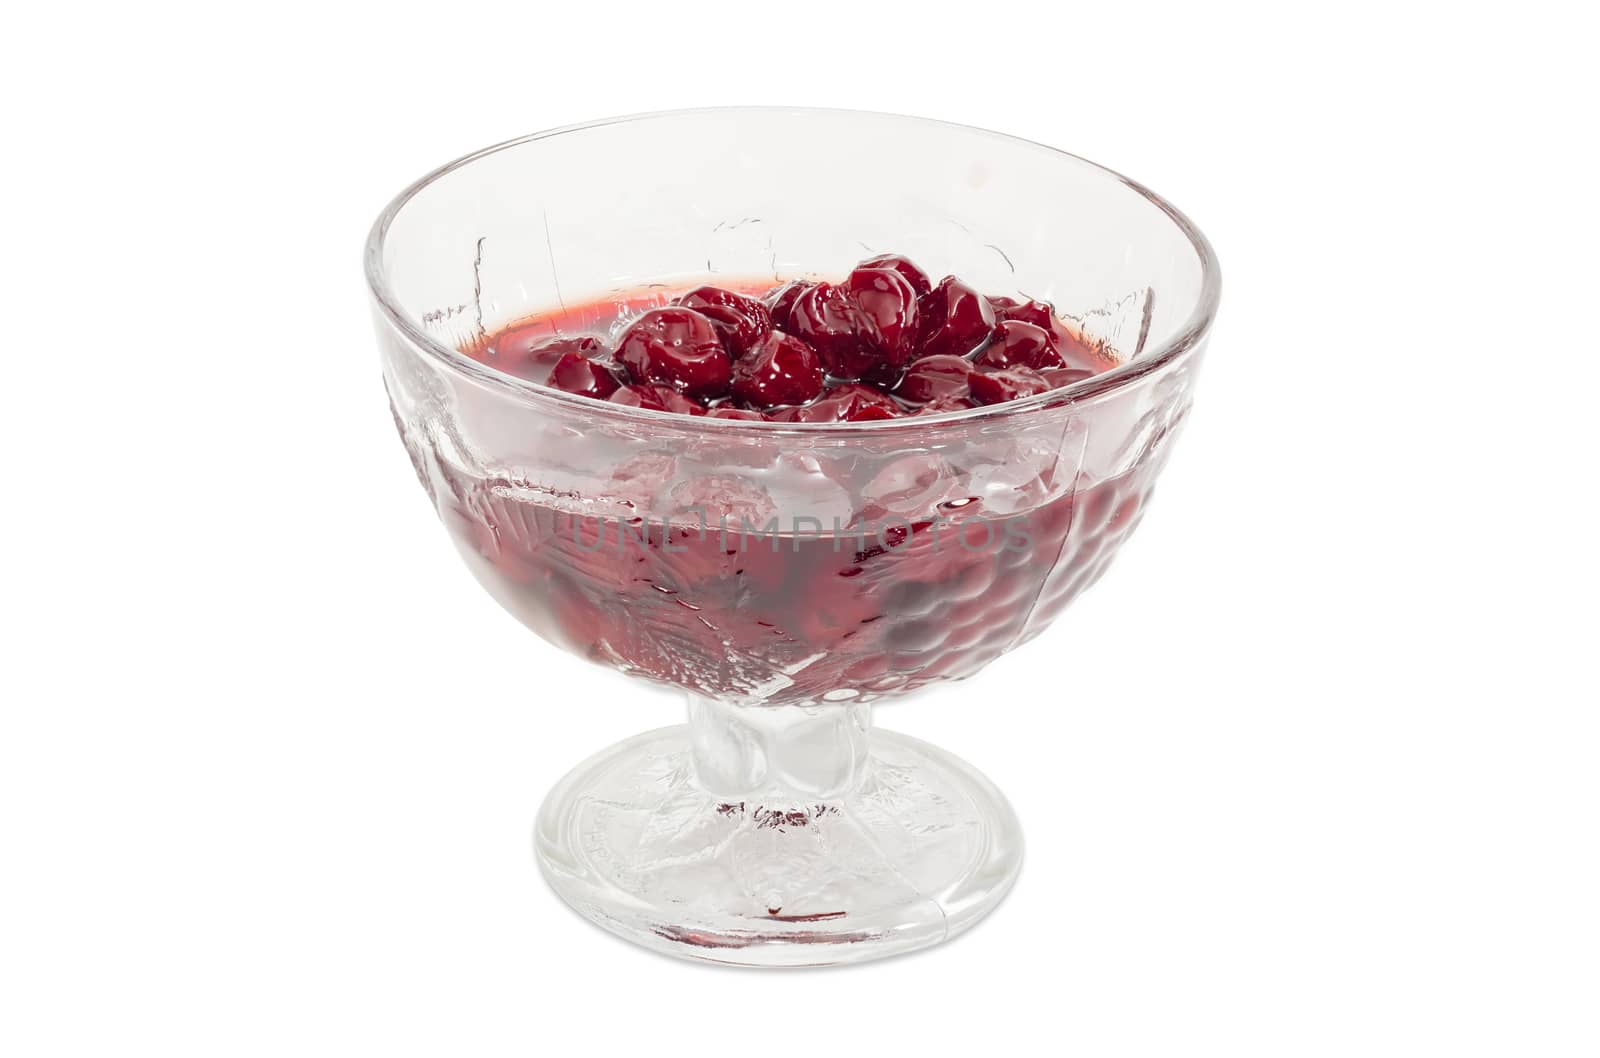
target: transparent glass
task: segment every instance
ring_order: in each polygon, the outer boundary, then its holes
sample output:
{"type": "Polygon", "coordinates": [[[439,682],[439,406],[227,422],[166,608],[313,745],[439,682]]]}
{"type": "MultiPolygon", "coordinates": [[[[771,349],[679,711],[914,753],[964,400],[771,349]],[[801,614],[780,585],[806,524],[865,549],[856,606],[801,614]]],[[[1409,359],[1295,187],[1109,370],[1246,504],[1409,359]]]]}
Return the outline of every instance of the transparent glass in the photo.
{"type": "Polygon", "coordinates": [[[403,192],[374,225],[366,263],[393,417],[419,478],[470,570],[501,604],[549,642],[632,676],[678,687],[689,696],[689,723],[637,736],[582,763],[548,795],[537,825],[538,858],[555,891],[587,917],[637,942],[684,956],[749,965],[825,964],[888,955],[938,942],[973,924],[1002,898],[1020,867],[1021,835],[1006,799],[976,771],[938,748],[870,726],[872,705],[964,677],[1038,634],[1103,571],[1136,524],[1184,416],[1220,286],[1215,260],[1202,235],[1163,200],[1112,172],[1047,147],[977,129],[878,114],[785,109],[733,109],[656,114],[557,130],[494,147],[440,169],[403,192]],[[502,375],[459,352],[506,323],[604,298],[625,314],[705,282],[742,286],[844,274],[861,257],[903,252],[935,276],[953,272],[987,294],[1042,299],[1120,356],[1121,366],[1067,388],[981,410],[880,422],[812,426],[692,418],[590,401],[502,375]]]}

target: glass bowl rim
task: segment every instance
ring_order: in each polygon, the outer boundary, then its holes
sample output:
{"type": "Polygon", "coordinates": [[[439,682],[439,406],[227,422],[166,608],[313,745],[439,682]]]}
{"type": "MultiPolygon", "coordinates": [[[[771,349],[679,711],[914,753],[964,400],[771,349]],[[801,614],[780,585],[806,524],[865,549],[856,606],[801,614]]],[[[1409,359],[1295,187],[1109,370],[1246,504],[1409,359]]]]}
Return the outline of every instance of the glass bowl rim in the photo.
{"type": "Polygon", "coordinates": [[[1142,184],[1083,157],[1032,140],[971,125],[917,116],[854,109],[775,106],[728,106],[655,111],[610,117],[535,132],[477,150],[434,169],[405,188],[385,207],[372,226],[365,244],[364,269],[368,290],[381,312],[413,345],[444,366],[482,386],[532,404],[620,421],[691,429],[802,435],[881,434],[929,427],[986,424],[1038,411],[1074,405],[1128,389],[1194,350],[1207,335],[1215,317],[1221,293],[1220,265],[1212,246],[1195,224],[1182,212],[1142,184]],[[604,126],[701,114],[732,114],[738,113],[878,118],[922,124],[975,133],[1055,154],[1105,174],[1149,201],[1178,227],[1198,255],[1201,265],[1201,288],[1190,316],[1172,338],[1152,353],[1066,387],[1007,402],[934,415],[846,423],[790,423],[723,419],[630,407],[568,393],[496,371],[430,336],[402,310],[389,285],[382,253],[391,224],[412,199],[441,178],[484,157],[531,142],[604,126]]]}

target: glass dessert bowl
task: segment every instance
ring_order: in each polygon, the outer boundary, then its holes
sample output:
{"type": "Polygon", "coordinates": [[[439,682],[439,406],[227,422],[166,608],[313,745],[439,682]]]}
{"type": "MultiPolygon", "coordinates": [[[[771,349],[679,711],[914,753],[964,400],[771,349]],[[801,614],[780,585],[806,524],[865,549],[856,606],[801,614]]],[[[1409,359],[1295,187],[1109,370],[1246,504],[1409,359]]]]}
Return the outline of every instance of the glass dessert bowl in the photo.
{"type": "MultiPolygon", "coordinates": [[[[931,121],[853,112],[735,109],[656,114],[543,133],[483,151],[432,173],[399,196],[374,225],[366,261],[391,408],[417,474],[470,570],[503,606],[546,640],[621,672],[685,691],[689,723],[636,736],[581,763],[548,795],[537,822],[538,859],[555,891],[587,917],[635,942],[683,956],[744,965],[816,965],[884,956],[936,943],[970,927],[1003,897],[1020,868],[1021,834],[1003,795],[956,756],[869,724],[873,706],[968,675],[1039,633],[1103,571],[1136,523],[1185,414],[1220,287],[1215,259],[1199,231],[1158,197],[1104,168],[1023,140],[931,121]],[[784,405],[794,374],[738,367],[758,338],[718,327],[737,379],[660,376],[633,336],[676,300],[727,322],[697,289],[709,284],[756,296],[789,280],[854,290],[859,258],[891,251],[967,281],[964,306],[982,302],[982,336],[965,343],[929,331],[930,303],[953,282],[918,287],[892,364],[856,362],[802,319],[792,329],[826,352],[826,383],[807,383],[804,405],[784,405]],[[1000,348],[1024,332],[1007,319],[1034,319],[1093,363],[1030,386],[1000,348]],[[981,363],[983,378],[952,395],[946,370],[907,378],[930,355],[981,363]],[[586,352],[562,360],[563,379],[525,369],[541,344],[586,352]]],[[[776,289],[762,327],[788,327],[791,309],[776,289]]]]}

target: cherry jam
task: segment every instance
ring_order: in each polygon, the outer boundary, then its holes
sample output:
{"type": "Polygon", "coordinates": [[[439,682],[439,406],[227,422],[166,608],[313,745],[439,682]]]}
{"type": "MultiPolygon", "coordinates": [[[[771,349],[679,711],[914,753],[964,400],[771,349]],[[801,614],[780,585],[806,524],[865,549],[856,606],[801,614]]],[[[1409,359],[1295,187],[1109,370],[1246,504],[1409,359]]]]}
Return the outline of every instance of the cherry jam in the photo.
{"type": "MultiPolygon", "coordinates": [[[[817,455],[800,443],[773,445],[771,466],[710,468],[667,445],[641,444],[597,491],[622,511],[595,515],[512,480],[480,477],[446,465],[438,498],[450,531],[476,574],[511,612],[548,639],[614,668],[704,694],[778,704],[880,698],[971,673],[1037,631],[1096,578],[1137,521],[1156,468],[1150,459],[1109,480],[1082,480],[1070,459],[1018,461],[927,445],[898,456],[817,455]],[[787,503],[760,484],[785,473],[800,475],[801,494],[836,495],[841,513],[831,524],[789,525],[787,503]]],[[[1116,365],[1113,355],[1083,338],[1045,303],[984,296],[952,276],[936,282],[905,257],[886,255],[863,262],[838,284],[797,280],[769,290],[695,289],[671,301],[597,302],[503,328],[466,352],[496,370],[594,400],[694,416],[796,423],[865,422],[971,409],[1065,386],[1116,365]]]]}

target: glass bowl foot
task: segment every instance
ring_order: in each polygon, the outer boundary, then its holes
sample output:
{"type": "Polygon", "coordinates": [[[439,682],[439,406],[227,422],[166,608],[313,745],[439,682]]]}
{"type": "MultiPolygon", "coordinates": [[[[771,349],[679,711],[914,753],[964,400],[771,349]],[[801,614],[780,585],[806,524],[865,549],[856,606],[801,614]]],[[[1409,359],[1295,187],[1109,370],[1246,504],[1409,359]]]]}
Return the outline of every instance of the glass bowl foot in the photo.
{"type": "MultiPolygon", "coordinates": [[[[1019,873],[1022,846],[1017,818],[1001,793],[975,769],[940,749],[904,735],[859,727],[848,735],[857,751],[847,779],[835,789],[796,794],[771,783],[779,768],[761,769],[762,793],[731,794],[701,777],[707,770],[702,720],[659,730],[613,745],[572,770],[548,795],[539,814],[536,835],[538,859],[549,883],[566,902],[600,926],[646,947],[691,959],[747,966],[798,966],[839,964],[889,956],[936,944],[969,928],[998,904],[1019,873]]],[[[760,745],[743,747],[761,759],[760,745]]]]}

